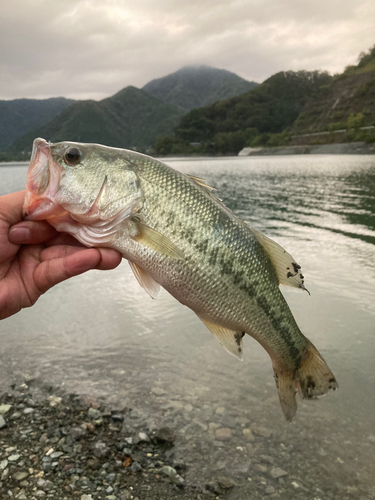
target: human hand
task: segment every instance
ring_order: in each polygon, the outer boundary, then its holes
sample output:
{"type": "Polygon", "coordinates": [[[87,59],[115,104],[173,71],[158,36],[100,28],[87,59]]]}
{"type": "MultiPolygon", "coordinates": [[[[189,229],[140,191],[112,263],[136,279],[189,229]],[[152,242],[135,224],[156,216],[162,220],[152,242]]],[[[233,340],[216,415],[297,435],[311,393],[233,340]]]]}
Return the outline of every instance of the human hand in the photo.
{"type": "Polygon", "coordinates": [[[22,221],[22,208],[25,195],[25,191],[0,196],[0,320],[12,315],[24,308],[32,306],[42,294],[55,285],[69,278],[93,269],[107,270],[117,267],[121,261],[121,254],[115,250],[106,248],[95,248],[87,249],[71,236],[63,233],[59,233],[45,221],[22,221]]]}

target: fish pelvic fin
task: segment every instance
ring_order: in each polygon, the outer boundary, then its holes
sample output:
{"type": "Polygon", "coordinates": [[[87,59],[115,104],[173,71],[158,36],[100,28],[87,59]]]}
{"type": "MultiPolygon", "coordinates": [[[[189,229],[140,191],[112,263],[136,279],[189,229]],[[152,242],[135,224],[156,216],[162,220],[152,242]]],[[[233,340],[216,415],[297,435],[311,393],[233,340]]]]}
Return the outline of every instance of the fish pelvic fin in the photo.
{"type": "Polygon", "coordinates": [[[146,271],[135,263],[130,261],[128,261],[131,268],[138,282],[145,290],[149,294],[152,299],[157,299],[160,291],[160,284],[155,281],[146,271]]]}
{"type": "Polygon", "coordinates": [[[309,344],[306,355],[300,367],[297,371],[296,376],[298,387],[298,391],[302,398],[309,399],[314,399],[325,394],[330,390],[334,390],[338,389],[338,384],[333,374],[320,354],[313,344],[310,341],[309,344]]]}
{"type": "Polygon", "coordinates": [[[211,322],[198,316],[200,320],[201,320],[227,352],[233,355],[242,361],[243,359],[243,354],[242,339],[245,333],[241,332],[237,332],[226,328],[211,322]]]}

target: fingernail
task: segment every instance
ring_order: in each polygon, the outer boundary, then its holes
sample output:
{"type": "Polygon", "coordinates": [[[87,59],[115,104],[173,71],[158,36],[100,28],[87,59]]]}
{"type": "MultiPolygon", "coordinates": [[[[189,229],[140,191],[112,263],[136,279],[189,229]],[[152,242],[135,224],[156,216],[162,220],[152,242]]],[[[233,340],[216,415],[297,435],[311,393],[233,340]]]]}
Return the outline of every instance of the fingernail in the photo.
{"type": "Polygon", "coordinates": [[[20,228],[14,227],[16,228],[11,228],[9,232],[9,239],[12,243],[19,244],[26,243],[30,240],[31,234],[29,229],[20,227],[20,228]]]}

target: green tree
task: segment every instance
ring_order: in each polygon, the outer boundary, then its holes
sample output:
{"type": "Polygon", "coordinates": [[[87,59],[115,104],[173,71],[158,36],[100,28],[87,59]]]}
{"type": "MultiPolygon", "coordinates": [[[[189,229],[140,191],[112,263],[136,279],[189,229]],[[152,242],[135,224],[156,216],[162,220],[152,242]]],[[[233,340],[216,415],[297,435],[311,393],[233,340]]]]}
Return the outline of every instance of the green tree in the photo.
{"type": "Polygon", "coordinates": [[[363,122],[363,114],[361,113],[355,114],[351,113],[348,118],[347,121],[347,127],[346,125],[347,130],[349,130],[354,129],[356,132],[360,128],[363,122]]]}

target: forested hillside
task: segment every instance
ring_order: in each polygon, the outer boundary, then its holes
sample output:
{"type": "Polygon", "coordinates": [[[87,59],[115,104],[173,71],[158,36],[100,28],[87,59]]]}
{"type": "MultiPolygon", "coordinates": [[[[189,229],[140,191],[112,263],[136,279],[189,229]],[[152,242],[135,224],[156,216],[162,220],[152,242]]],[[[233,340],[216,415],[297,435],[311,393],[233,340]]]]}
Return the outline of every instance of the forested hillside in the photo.
{"type": "Polygon", "coordinates": [[[153,97],[144,91],[133,87],[127,87],[118,93],[101,101],[79,101],[67,108],[58,116],[46,125],[27,134],[13,144],[10,150],[17,152],[26,149],[30,149],[34,138],[40,136],[50,141],[55,142],[67,140],[71,141],[101,143],[110,146],[144,150],[150,148],[158,135],[171,133],[174,126],[184,111],[174,106],[168,105],[153,97]]]}
{"type": "Polygon", "coordinates": [[[74,102],[74,100],[57,97],[59,98],[41,99],[19,99],[7,101],[0,101],[0,151],[6,150],[15,140],[31,130],[38,128],[47,123],[56,116],[64,109],[74,102]]]}
{"type": "Polygon", "coordinates": [[[157,153],[162,154],[184,152],[188,152],[195,147],[203,153],[212,152],[222,153],[237,152],[258,135],[264,133],[277,133],[292,125],[301,112],[307,102],[315,100],[319,94],[321,86],[329,83],[332,78],[328,73],[316,71],[312,72],[302,71],[297,72],[287,71],[274,75],[263,83],[245,94],[194,110],[183,116],[177,126],[173,137],[160,137],[155,145],[157,153]]]}

